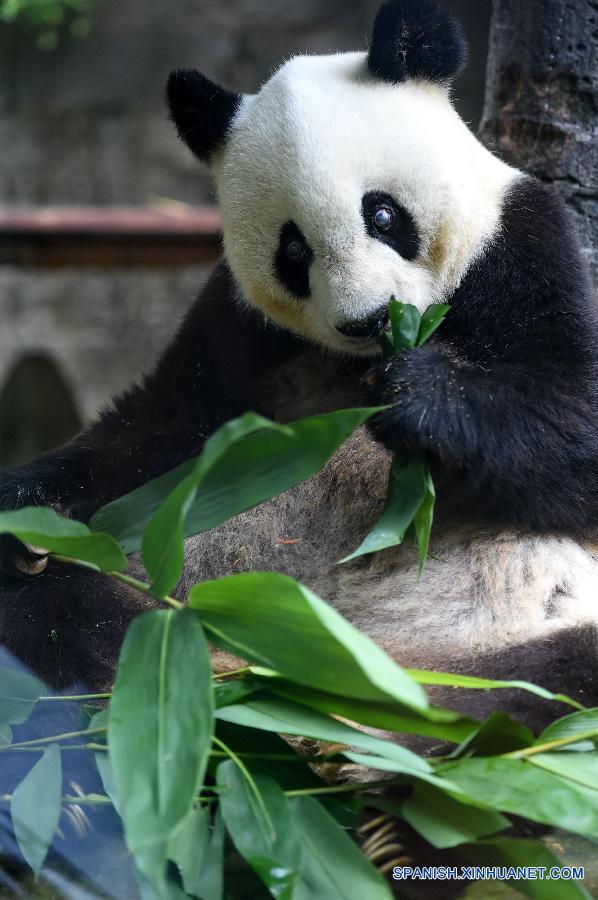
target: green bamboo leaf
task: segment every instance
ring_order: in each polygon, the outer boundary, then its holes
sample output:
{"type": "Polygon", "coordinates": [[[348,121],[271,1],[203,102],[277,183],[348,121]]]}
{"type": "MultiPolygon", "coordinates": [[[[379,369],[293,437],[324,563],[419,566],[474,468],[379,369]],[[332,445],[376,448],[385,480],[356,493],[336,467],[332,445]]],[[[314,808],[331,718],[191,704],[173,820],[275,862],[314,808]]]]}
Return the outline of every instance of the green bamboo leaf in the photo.
{"type": "Polygon", "coordinates": [[[225,743],[227,747],[238,755],[251,754],[252,772],[259,771],[274,779],[284,790],[300,789],[306,787],[323,787],[327,784],[313,772],[308,763],[300,761],[299,756],[287,742],[275,732],[255,729],[227,722],[218,717],[217,726],[217,736],[225,743]]]}
{"type": "Polygon", "coordinates": [[[191,472],[168,496],[159,508],[145,530],[142,540],[142,559],[152,582],[152,593],[159,598],[168,595],[181,576],[184,563],[184,552],[185,522],[201,483],[232,446],[254,432],[273,430],[288,437],[290,433],[289,429],[252,413],[248,414],[225,424],[207,440],[202,453],[197,459],[191,472]]]}
{"type": "Polygon", "coordinates": [[[338,613],[304,586],[286,576],[274,573],[247,573],[202,583],[192,588],[189,597],[190,606],[198,611],[202,622],[216,643],[242,656],[275,670],[290,680],[340,695],[388,702],[393,700],[420,711],[428,708],[426,693],[405,676],[401,668],[375,644],[351,625],[338,613]],[[292,640],[280,640],[284,634],[292,635],[292,640]]]}
{"type": "Polygon", "coordinates": [[[414,734],[460,744],[479,729],[481,723],[453,711],[430,706],[423,711],[416,711],[395,701],[367,701],[341,696],[294,683],[271,675],[265,676],[264,684],[272,693],[300,703],[320,711],[343,717],[353,722],[398,733],[414,734]]]}
{"type": "Polygon", "coordinates": [[[217,783],[220,789],[220,804],[225,824],[239,852],[258,875],[273,896],[285,900],[292,900],[297,876],[301,847],[288,799],[274,780],[259,772],[251,773],[262,802],[258,804],[254,791],[233,761],[227,761],[220,764],[217,771],[217,783]],[[265,808],[269,814],[267,818],[264,813],[265,808]]]}
{"type": "MultiPolygon", "coordinates": [[[[413,523],[419,555],[419,578],[422,574],[428,555],[435,503],[435,489],[426,459],[422,456],[408,461],[395,460],[391,469],[387,502],[381,518],[356,552],[341,562],[345,562],[367,553],[381,550],[401,543],[409,527],[413,523]],[[410,466],[411,470],[406,473],[405,468],[410,466]]],[[[383,355],[387,358],[395,353],[422,346],[442,324],[450,307],[445,304],[432,304],[421,316],[416,307],[400,303],[393,299],[388,306],[391,325],[391,334],[383,333],[380,338],[383,355]]]]}
{"type": "Polygon", "coordinates": [[[203,900],[222,900],[223,896],[224,844],[224,826],[221,811],[219,807],[212,829],[202,867],[195,886],[195,896],[203,900]]]}
{"type": "Polygon", "coordinates": [[[13,735],[11,727],[5,724],[0,726],[0,746],[7,746],[11,744],[13,739],[13,735]]]}
{"type": "Polygon", "coordinates": [[[68,557],[73,560],[83,562],[105,572],[120,572],[126,568],[127,561],[113,537],[108,534],[92,533],[87,526],[80,522],[63,517],[51,509],[42,507],[27,507],[19,510],[0,513],[0,534],[8,533],[25,543],[43,547],[52,553],[68,557]]]}
{"type": "Polygon", "coordinates": [[[312,797],[298,797],[292,801],[291,806],[295,823],[302,845],[299,874],[292,900],[354,900],[363,898],[369,900],[391,900],[392,896],[390,889],[382,877],[366,859],[357,846],[328,812],[312,797]]]}
{"type": "Polygon", "coordinates": [[[395,300],[391,300],[388,307],[391,324],[392,341],[395,352],[413,349],[416,345],[420,329],[421,315],[415,306],[401,303],[395,300]]]}
{"type": "Polygon", "coordinates": [[[159,888],[163,887],[169,838],[189,813],[203,780],[211,744],[213,727],[213,695],[209,654],[198,617],[191,611],[156,610],[138,616],[128,629],[122,649],[108,716],[108,742],[115,787],[127,842],[139,869],[159,888]]]}
{"type": "Polygon", "coordinates": [[[598,739],[598,708],[593,708],[573,713],[558,720],[552,723],[540,734],[536,741],[537,744],[543,745],[552,741],[568,738],[579,734],[584,736],[595,730],[598,739]]]}
{"type": "Polygon", "coordinates": [[[42,756],[14,791],[10,806],[15,835],[20,849],[25,859],[37,876],[47,855],[50,844],[58,826],[61,808],[62,783],[61,758],[59,744],[51,744],[44,752],[42,756]]]}
{"type": "Polygon", "coordinates": [[[584,709],[578,702],[562,694],[554,694],[547,690],[531,683],[516,680],[514,681],[494,680],[473,676],[444,673],[415,669],[405,669],[417,683],[428,686],[439,685],[479,690],[500,689],[521,689],[536,695],[544,699],[565,703],[578,709],[584,709]]]}
{"type": "Polygon", "coordinates": [[[452,848],[504,830],[512,824],[501,814],[491,810],[485,810],[458,801],[455,797],[428,785],[419,783],[415,786],[411,795],[401,806],[401,817],[433,846],[442,849],[452,848]]]}
{"type": "Polygon", "coordinates": [[[384,359],[388,359],[395,354],[395,349],[392,337],[388,332],[381,332],[378,337],[378,338],[382,351],[384,359]]]}
{"type": "Polygon", "coordinates": [[[215,708],[217,709],[236,704],[245,697],[263,689],[262,684],[256,680],[244,678],[242,679],[234,679],[218,682],[214,684],[214,690],[215,708]]]}
{"type": "Polygon", "coordinates": [[[449,757],[458,758],[462,756],[495,756],[529,747],[535,742],[531,730],[505,713],[499,712],[493,714],[478,727],[449,757]]]}
{"type": "Polygon", "coordinates": [[[377,756],[369,754],[357,753],[353,751],[344,751],[344,756],[355,764],[375,771],[394,773],[398,776],[405,776],[405,781],[420,780],[428,783],[466,802],[473,803],[475,799],[469,797],[454,783],[447,778],[439,778],[432,772],[423,772],[419,767],[414,767],[402,760],[393,759],[388,756],[377,756]]]}
{"type": "MultiPolygon", "coordinates": [[[[554,867],[562,867],[562,862],[542,841],[499,837],[478,842],[462,848],[463,857],[468,865],[491,866],[503,866],[509,868],[543,868],[548,871],[554,867]]],[[[579,882],[545,878],[536,880],[512,880],[505,882],[517,891],[536,900],[592,900],[591,896],[579,882]]]]}
{"type": "Polygon", "coordinates": [[[425,497],[415,515],[414,520],[414,527],[419,556],[419,564],[418,577],[421,577],[428,555],[432,529],[436,496],[434,484],[430,473],[427,464],[423,463],[425,471],[423,476],[425,480],[426,490],[425,497]]]}
{"type": "Polygon", "coordinates": [[[112,768],[107,751],[96,751],[94,754],[95,763],[98,770],[105,794],[109,797],[117,813],[120,815],[120,810],[112,768]]]}
{"type": "Polygon", "coordinates": [[[530,764],[592,789],[598,790],[598,753],[593,751],[581,753],[561,751],[550,753],[535,754],[527,758],[530,764]]]}
{"type": "Polygon", "coordinates": [[[45,685],[35,677],[7,667],[0,667],[0,725],[20,724],[26,721],[38,699],[46,695],[47,691],[45,685]]]}
{"type": "MultiPolygon", "coordinates": [[[[234,516],[286,491],[320,471],[340,445],[371,416],[383,408],[344,410],[304,419],[287,426],[272,426],[231,444],[207,472],[187,513],[183,532],[185,537],[206,531],[234,516]]],[[[106,531],[113,535],[127,555],[139,549],[143,532],[161,505],[176,486],[194,471],[195,461],[190,461],[100,509],[89,523],[92,531],[106,531]]]]}
{"type": "Polygon", "coordinates": [[[598,838],[598,790],[590,788],[532,764],[528,760],[502,757],[486,757],[465,759],[437,767],[437,773],[448,778],[462,789],[467,796],[474,797],[484,806],[591,837],[598,838]]]}
{"type": "Polygon", "coordinates": [[[447,314],[451,308],[449,304],[432,304],[426,309],[421,318],[416,346],[421,346],[428,341],[445,320],[447,314]]]}
{"type": "Polygon", "coordinates": [[[168,850],[168,858],[177,865],[182,878],[185,894],[204,900],[212,900],[211,895],[203,897],[200,891],[201,880],[208,857],[211,837],[210,820],[210,814],[208,809],[199,807],[190,811],[187,816],[174,831],[169,839],[168,850]]]}
{"type": "Polygon", "coordinates": [[[429,475],[426,464],[423,458],[404,459],[397,456],[393,461],[390,473],[387,500],[382,514],[372,530],[356,551],[340,561],[345,563],[366,554],[379,551],[401,544],[409,527],[414,521],[420,509],[427,499],[429,490],[429,475]]]}
{"type": "Polygon", "coordinates": [[[230,706],[218,711],[217,718],[221,720],[252,728],[283,734],[299,736],[321,740],[336,744],[343,744],[350,748],[358,748],[393,761],[407,773],[413,774],[430,775],[433,770],[429,763],[409,750],[391,741],[378,738],[361,731],[333,718],[296,703],[275,698],[264,697],[248,701],[242,705],[230,706]]]}

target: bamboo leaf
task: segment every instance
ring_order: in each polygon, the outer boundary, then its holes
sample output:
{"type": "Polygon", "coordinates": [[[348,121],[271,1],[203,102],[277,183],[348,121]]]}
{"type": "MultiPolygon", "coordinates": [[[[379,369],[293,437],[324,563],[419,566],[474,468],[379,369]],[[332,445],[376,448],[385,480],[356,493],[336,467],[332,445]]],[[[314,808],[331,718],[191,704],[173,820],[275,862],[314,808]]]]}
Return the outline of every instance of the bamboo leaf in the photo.
{"type": "Polygon", "coordinates": [[[20,724],[26,721],[39,698],[45,696],[47,692],[44,684],[36,678],[26,673],[20,672],[8,667],[0,667],[0,725],[20,724]]]}
{"type": "MultiPolygon", "coordinates": [[[[185,537],[206,531],[234,516],[286,491],[317,473],[327,462],[339,446],[372,415],[382,408],[344,410],[304,419],[284,427],[270,423],[269,427],[231,444],[205,475],[187,512],[183,533],[185,537]]],[[[89,523],[92,531],[106,531],[113,535],[127,554],[139,549],[143,532],[161,505],[176,486],[193,472],[196,461],[190,461],[100,509],[89,523]]]]}
{"type": "Polygon", "coordinates": [[[124,824],[126,840],[140,870],[159,888],[163,883],[170,836],[191,811],[205,771],[213,733],[213,694],[208,650],[198,618],[192,611],[155,610],[138,616],[129,628],[121,651],[116,681],[109,709],[109,754],[120,813],[124,824]]]}
{"type": "Polygon", "coordinates": [[[458,758],[462,756],[495,756],[528,747],[534,743],[533,732],[528,728],[501,711],[491,715],[451,754],[451,758],[458,758]]]}
{"type": "MultiPolygon", "coordinates": [[[[383,513],[374,527],[358,548],[341,562],[346,563],[366,554],[383,550],[401,544],[408,529],[415,519],[420,509],[428,497],[429,476],[426,463],[423,458],[404,459],[397,456],[393,461],[389,477],[388,496],[383,513]]],[[[421,527],[422,539],[426,538],[421,527]]]]}
{"type": "Polygon", "coordinates": [[[354,698],[388,701],[394,700],[421,711],[428,708],[427,697],[378,646],[352,626],[332,608],[304,586],[285,576],[273,573],[247,573],[202,583],[192,588],[189,597],[189,605],[198,611],[202,622],[216,643],[244,657],[273,669],[292,681],[354,698]],[[292,640],[280,640],[283,634],[292,635],[292,640]]]}
{"type": "Polygon", "coordinates": [[[421,315],[415,306],[401,303],[395,300],[391,300],[388,306],[391,325],[392,340],[395,352],[413,349],[416,345],[420,329],[421,315]]]}
{"type": "Polygon", "coordinates": [[[565,703],[579,709],[582,705],[563,694],[555,694],[543,688],[528,682],[520,681],[509,681],[485,679],[480,677],[436,672],[416,669],[406,669],[410,676],[418,683],[424,685],[441,685],[471,689],[487,690],[492,689],[521,689],[536,695],[544,699],[565,703]]]}
{"type": "Polygon", "coordinates": [[[432,304],[426,309],[421,318],[416,346],[421,346],[429,340],[429,339],[442,324],[451,308],[449,304],[432,304]]]}
{"type": "Polygon", "coordinates": [[[111,535],[102,533],[92,533],[87,526],[80,522],[60,516],[52,509],[41,507],[27,507],[16,511],[0,512],[0,534],[10,534],[25,543],[43,547],[52,553],[68,557],[74,561],[81,561],[104,572],[120,572],[126,568],[127,561],[117,543],[111,535]]]}
{"type": "Polygon", "coordinates": [[[598,709],[594,708],[573,713],[558,720],[552,723],[537,738],[536,743],[542,745],[555,740],[559,740],[581,734],[586,734],[595,729],[598,739],[598,709]]]}
{"type": "Polygon", "coordinates": [[[432,774],[432,768],[429,763],[406,748],[399,746],[395,742],[375,737],[328,716],[296,703],[276,698],[263,697],[250,700],[242,705],[230,706],[218,711],[217,718],[221,720],[252,728],[278,733],[312,738],[363,750],[384,757],[402,767],[405,772],[427,775],[432,774]]]}
{"type": "Polygon", "coordinates": [[[419,783],[415,786],[411,795],[401,806],[401,817],[433,846],[442,849],[452,848],[504,830],[512,824],[501,814],[491,810],[479,809],[469,804],[461,803],[455,797],[428,785],[419,783]]]}
{"type": "Polygon", "coordinates": [[[58,826],[61,808],[62,783],[61,758],[59,744],[51,744],[15,790],[11,802],[11,814],[16,838],[22,854],[37,876],[45,860],[50,844],[58,826]]]}
{"type": "Polygon", "coordinates": [[[429,549],[434,513],[436,495],[433,481],[427,465],[423,463],[425,470],[423,476],[425,483],[425,496],[414,517],[414,527],[419,556],[419,565],[418,576],[421,577],[427,558],[429,549]]]}
{"type": "Polygon", "coordinates": [[[341,696],[294,683],[271,674],[264,678],[264,686],[277,695],[300,703],[320,711],[343,717],[351,721],[386,730],[435,738],[459,744],[478,731],[481,723],[453,711],[430,706],[423,711],[417,711],[394,701],[367,701],[341,696]]]}
{"type": "Polygon", "coordinates": [[[598,838],[598,791],[564,777],[542,769],[526,760],[501,757],[486,757],[465,759],[438,767],[437,773],[446,776],[460,787],[467,796],[474,797],[484,806],[591,837],[598,838]]]}
{"type": "Polygon", "coordinates": [[[220,807],[216,814],[214,824],[210,833],[206,850],[202,863],[202,867],[197,876],[195,883],[191,882],[189,887],[193,895],[201,900],[223,900],[224,840],[224,826],[220,807]]]}
{"type": "MultiPolygon", "coordinates": [[[[187,816],[170,836],[168,848],[168,858],[177,865],[180,872],[185,893],[193,897],[201,897],[200,888],[200,883],[205,864],[207,860],[211,836],[210,829],[210,815],[208,809],[199,807],[190,811],[187,816]]],[[[211,896],[204,899],[211,900],[211,896]]]]}
{"type": "Polygon", "coordinates": [[[362,854],[357,846],[328,812],[312,797],[297,797],[291,804],[294,820],[302,845],[299,876],[292,900],[355,900],[360,897],[369,900],[391,900],[391,891],[381,876],[362,854]]]}
{"type": "Polygon", "coordinates": [[[220,764],[217,771],[217,782],[220,789],[220,802],[224,821],[238,851],[257,873],[272,895],[283,900],[293,900],[301,848],[289,802],[282,790],[271,778],[258,772],[251,774],[261,800],[258,804],[254,792],[233,761],[227,761],[220,764]],[[269,814],[267,818],[264,813],[265,808],[269,814]]]}
{"type": "Polygon", "coordinates": [[[252,413],[225,424],[207,440],[202,453],[197,459],[190,474],[169,494],[155,514],[144,532],[142,540],[142,556],[145,567],[152,580],[152,592],[155,596],[162,597],[168,594],[176,584],[183,570],[184,552],[185,522],[200,486],[208,474],[232,446],[254,432],[272,430],[288,436],[288,429],[252,413]]]}

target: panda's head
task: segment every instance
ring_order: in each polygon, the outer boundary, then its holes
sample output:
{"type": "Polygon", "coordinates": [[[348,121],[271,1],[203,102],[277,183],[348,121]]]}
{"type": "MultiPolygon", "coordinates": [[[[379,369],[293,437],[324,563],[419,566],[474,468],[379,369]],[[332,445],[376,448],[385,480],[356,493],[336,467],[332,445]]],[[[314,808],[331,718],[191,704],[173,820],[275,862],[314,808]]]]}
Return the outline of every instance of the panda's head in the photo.
{"type": "Polygon", "coordinates": [[[271,319],[317,343],[340,352],[365,355],[377,352],[376,335],[382,328],[390,296],[423,309],[431,303],[449,298],[474,260],[497,229],[504,193],[515,174],[481,146],[454,110],[449,94],[451,81],[465,63],[466,46],[459,26],[431,0],[390,0],[379,11],[369,52],[292,58],[253,96],[241,96],[217,86],[194,70],[174,71],[168,83],[170,112],[180,134],[195,155],[209,163],[216,181],[223,218],[225,254],[244,297],[271,319]]]}

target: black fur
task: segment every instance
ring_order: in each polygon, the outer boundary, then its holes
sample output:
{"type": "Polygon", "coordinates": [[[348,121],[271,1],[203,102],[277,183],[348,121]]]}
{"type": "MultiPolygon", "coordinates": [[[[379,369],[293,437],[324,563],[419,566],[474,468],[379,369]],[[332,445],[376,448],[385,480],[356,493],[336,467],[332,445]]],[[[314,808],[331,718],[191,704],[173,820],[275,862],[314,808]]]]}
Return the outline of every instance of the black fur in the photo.
{"type": "Polygon", "coordinates": [[[155,368],[142,383],[115,400],[92,426],[63,447],[45,454],[33,464],[3,471],[0,475],[0,510],[28,505],[50,505],[86,522],[98,507],[159,475],[199,452],[206,437],[224,422],[251,408],[262,408],[260,381],[299,344],[293,337],[266,323],[259,313],[235,302],[235,290],[228,268],[219,266],[155,368]]]}
{"type": "MultiPolygon", "coordinates": [[[[493,652],[455,660],[441,659],[434,660],[433,667],[454,673],[507,681],[520,680],[539,685],[556,694],[562,693],[588,707],[598,706],[598,631],[595,625],[588,624],[575,627],[493,652]]],[[[527,725],[536,735],[555,719],[573,712],[573,708],[567,704],[543,699],[532,693],[518,689],[511,689],[486,692],[475,690],[434,687],[429,689],[430,698],[438,705],[444,705],[480,719],[494,712],[508,710],[509,714],[527,725]]]]}
{"type": "Polygon", "coordinates": [[[225,140],[228,130],[241,102],[241,96],[218,86],[194,69],[172,71],[167,84],[167,100],[171,117],[181,138],[200,160],[209,161],[215,151],[225,140]]]}
{"type": "Polygon", "coordinates": [[[301,299],[309,297],[310,293],[309,271],[313,258],[313,252],[300,229],[292,220],[283,225],[281,229],[278,248],[275,257],[275,272],[278,279],[292,294],[301,299]],[[303,255],[295,259],[291,258],[287,251],[288,244],[296,242],[302,249],[303,255]]]}
{"type": "Polygon", "coordinates": [[[385,81],[398,84],[411,78],[439,82],[447,81],[457,75],[465,65],[467,57],[467,45],[460,26],[450,15],[433,0],[389,0],[380,10],[375,21],[372,42],[368,59],[368,67],[372,75],[385,81]]]}
{"type": "Polygon", "coordinates": [[[362,199],[362,215],[368,235],[385,244],[409,261],[415,259],[418,255],[420,247],[420,239],[417,227],[412,215],[390,195],[383,192],[376,191],[366,193],[362,199]],[[393,212],[394,218],[391,228],[387,231],[381,231],[376,225],[373,218],[380,207],[386,207],[393,212]]]}
{"type": "MultiPolygon", "coordinates": [[[[87,521],[97,508],[199,453],[206,438],[223,422],[250,409],[268,414],[269,379],[277,364],[288,359],[301,344],[290,335],[266,323],[262,315],[236,303],[236,289],[226,266],[219,266],[156,367],[143,383],[114,401],[96,423],[65,446],[44,455],[32,464],[0,472],[0,511],[32,505],[49,505],[63,513],[87,521]]],[[[87,571],[79,571],[52,561],[42,575],[27,579],[14,565],[15,541],[0,535],[0,632],[2,644],[52,685],[60,687],[81,679],[98,689],[110,682],[118,649],[128,623],[140,606],[134,595],[123,586],[114,585],[87,571]]]]}
{"type": "Polygon", "coordinates": [[[426,451],[436,471],[440,497],[455,510],[461,509],[465,515],[537,531],[593,537],[598,533],[598,316],[573,231],[562,202],[553,190],[528,177],[516,183],[505,202],[500,233],[468,273],[450,301],[452,308],[436,339],[421,348],[397,356],[369,373],[370,401],[393,403],[393,408],[377,417],[372,426],[375,435],[396,452],[426,451]]]}

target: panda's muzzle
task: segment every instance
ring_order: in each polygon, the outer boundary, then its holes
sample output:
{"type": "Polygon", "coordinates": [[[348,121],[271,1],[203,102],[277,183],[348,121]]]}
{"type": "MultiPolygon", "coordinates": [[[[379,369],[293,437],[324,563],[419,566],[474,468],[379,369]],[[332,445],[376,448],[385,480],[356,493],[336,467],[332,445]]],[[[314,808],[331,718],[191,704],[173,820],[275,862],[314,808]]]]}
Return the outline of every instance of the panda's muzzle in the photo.
{"type": "Polygon", "coordinates": [[[352,338],[375,338],[385,329],[389,321],[388,311],[387,307],[382,307],[374,313],[364,318],[355,320],[345,323],[336,326],[336,330],[343,335],[352,338]]]}

